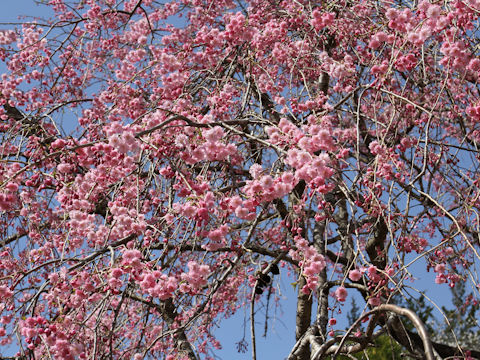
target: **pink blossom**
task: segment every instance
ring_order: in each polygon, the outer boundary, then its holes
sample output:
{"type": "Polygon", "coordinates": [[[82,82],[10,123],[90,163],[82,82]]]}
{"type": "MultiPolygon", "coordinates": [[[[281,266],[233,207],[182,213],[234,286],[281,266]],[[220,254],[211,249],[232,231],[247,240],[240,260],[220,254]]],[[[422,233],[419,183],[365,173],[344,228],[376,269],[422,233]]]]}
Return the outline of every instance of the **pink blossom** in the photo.
{"type": "Polygon", "coordinates": [[[336,299],[340,302],[344,302],[345,301],[348,294],[348,293],[345,287],[341,286],[337,288],[334,294],[336,299]]]}
{"type": "Polygon", "coordinates": [[[349,271],[349,278],[353,281],[359,281],[361,279],[362,275],[360,271],[356,269],[349,271]]]}
{"type": "Polygon", "coordinates": [[[377,306],[381,304],[381,301],[379,297],[370,297],[368,300],[368,304],[372,305],[373,306],[377,306]]]}
{"type": "Polygon", "coordinates": [[[192,206],[192,205],[188,203],[184,205],[182,211],[183,215],[187,217],[187,218],[191,218],[195,215],[197,210],[196,207],[192,206]]]}
{"type": "Polygon", "coordinates": [[[230,197],[229,204],[230,209],[235,209],[240,206],[241,206],[243,202],[241,198],[239,196],[235,196],[231,198],[230,197]]]}
{"type": "Polygon", "coordinates": [[[441,263],[436,265],[434,271],[435,269],[435,272],[443,274],[445,271],[446,267],[444,263],[441,263]]]}
{"type": "Polygon", "coordinates": [[[13,296],[13,292],[7,287],[3,285],[1,285],[0,288],[0,298],[5,298],[3,299],[9,298],[13,296]]]}
{"type": "Polygon", "coordinates": [[[254,179],[257,179],[263,170],[262,166],[258,164],[254,164],[250,167],[249,171],[251,175],[254,179]]]}
{"type": "Polygon", "coordinates": [[[123,274],[123,273],[122,269],[118,268],[113,268],[111,272],[112,276],[115,278],[120,278],[123,274]]]}
{"type": "Polygon", "coordinates": [[[72,169],[73,168],[72,165],[65,163],[61,163],[57,165],[57,170],[61,173],[69,173],[72,169]]]}
{"type": "Polygon", "coordinates": [[[222,128],[218,126],[216,126],[206,131],[205,130],[203,134],[206,140],[211,143],[216,142],[222,138],[224,134],[224,132],[222,128]]]}
{"type": "MultiPolygon", "coordinates": [[[[284,1],[276,7],[269,1],[48,0],[53,16],[0,31],[0,59],[4,65],[0,81],[0,154],[0,210],[2,222],[0,265],[0,293],[1,303],[0,346],[8,347],[17,328],[19,345],[33,356],[65,360],[112,357],[178,359],[186,356],[180,343],[186,338],[190,357],[206,357],[219,343],[211,336],[212,324],[239,313],[252,300],[248,285],[257,293],[256,301],[283,300],[275,286],[260,295],[258,270],[278,260],[284,276],[303,277],[299,295],[316,296],[325,274],[333,287],[325,305],[331,337],[353,282],[364,282],[368,290],[361,293],[371,308],[421,278],[408,263],[416,257],[427,258],[427,270],[434,270],[435,283],[453,286],[478,279],[472,253],[480,245],[461,236],[478,225],[474,212],[480,205],[480,169],[471,161],[466,165],[461,155],[474,154],[480,139],[480,99],[476,87],[480,79],[480,60],[477,47],[480,0],[456,1],[422,0],[415,6],[396,1],[384,2],[351,1],[346,9],[327,2],[284,1]],[[390,252],[367,246],[386,224],[390,252]],[[337,204],[325,195],[339,192],[337,204]],[[378,269],[367,262],[388,264],[378,269]],[[354,256],[345,251],[353,243],[354,256]]],[[[477,303],[474,297],[465,297],[466,305],[477,303]]]]}
{"type": "Polygon", "coordinates": [[[1,30],[0,33],[0,45],[5,45],[10,44],[16,41],[17,40],[17,36],[15,32],[12,30],[1,30]]]}
{"type": "Polygon", "coordinates": [[[128,249],[130,250],[125,250],[123,254],[123,258],[122,263],[128,265],[137,264],[142,257],[142,255],[140,251],[136,249],[128,249]]]}
{"type": "Polygon", "coordinates": [[[451,247],[447,247],[444,251],[446,256],[450,256],[454,253],[454,249],[451,247]]]}
{"type": "Polygon", "coordinates": [[[191,261],[187,264],[189,271],[188,273],[182,273],[181,276],[183,280],[188,281],[192,288],[199,290],[203,286],[207,283],[207,278],[210,272],[210,267],[207,265],[201,265],[194,261],[191,261]]]}
{"type": "Polygon", "coordinates": [[[238,206],[235,210],[235,214],[238,218],[245,219],[249,216],[249,212],[250,213],[248,209],[240,206],[238,206]]]}
{"type": "Polygon", "coordinates": [[[271,176],[267,175],[264,175],[260,180],[260,182],[263,188],[267,189],[273,186],[273,180],[271,176]]]}
{"type": "Polygon", "coordinates": [[[10,182],[5,186],[8,191],[12,192],[16,192],[18,189],[18,184],[17,184],[13,182],[10,182]]]}
{"type": "Polygon", "coordinates": [[[441,12],[441,7],[438,5],[431,4],[426,12],[426,16],[429,18],[433,18],[435,19],[439,17],[441,12]]]}

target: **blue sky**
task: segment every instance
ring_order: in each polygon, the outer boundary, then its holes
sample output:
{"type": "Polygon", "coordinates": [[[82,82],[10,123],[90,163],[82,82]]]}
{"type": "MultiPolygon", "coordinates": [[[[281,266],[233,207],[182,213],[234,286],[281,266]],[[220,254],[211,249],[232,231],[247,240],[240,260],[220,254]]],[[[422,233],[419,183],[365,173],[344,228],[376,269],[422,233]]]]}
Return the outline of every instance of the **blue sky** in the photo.
{"type": "Polygon", "coordinates": [[[0,16],[0,22],[17,22],[19,21],[18,17],[23,15],[39,17],[48,14],[48,8],[44,5],[35,3],[33,0],[18,0],[14,1],[8,1],[8,5],[3,7],[0,16]]]}

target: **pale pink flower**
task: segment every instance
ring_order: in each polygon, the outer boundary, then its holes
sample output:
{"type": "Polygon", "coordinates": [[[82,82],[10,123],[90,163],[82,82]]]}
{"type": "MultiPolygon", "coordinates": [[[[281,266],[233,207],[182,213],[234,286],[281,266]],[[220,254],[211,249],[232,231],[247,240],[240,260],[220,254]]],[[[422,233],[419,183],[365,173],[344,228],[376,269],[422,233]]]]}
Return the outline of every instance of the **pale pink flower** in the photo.
{"type": "Polygon", "coordinates": [[[341,286],[337,288],[334,294],[336,299],[340,302],[344,302],[345,301],[348,294],[348,293],[345,287],[341,286]]]}
{"type": "Polygon", "coordinates": [[[361,279],[361,275],[362,276],[360,271],[356,269],[349,271],[349,278],[353,281],[358,281],[361,279]]]}

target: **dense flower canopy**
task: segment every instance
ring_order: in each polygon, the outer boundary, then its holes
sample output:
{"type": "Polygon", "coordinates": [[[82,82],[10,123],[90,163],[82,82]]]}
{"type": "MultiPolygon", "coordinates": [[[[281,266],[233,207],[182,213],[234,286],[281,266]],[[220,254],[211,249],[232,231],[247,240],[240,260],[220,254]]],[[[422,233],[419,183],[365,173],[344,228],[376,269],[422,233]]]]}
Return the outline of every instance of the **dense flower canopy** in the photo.
{"type": "MultiPolygon", "coordinates": [[[[255,304],[275,292],[275,276],[290,276],[296,287],[296,344],[288,359],[321,359],[335,353],[362,351],[378,333],[386,332],[412,355],[431,357],[480,356],[478,352],[458,346],[433,343],[416,313],[395,304],[395,299],[413,297],[416,277],[411,265],[420,263],[437,277],[431,287],[454,287],[460,282],[467,284],[466,306],[477,306],[479,297],[480,169],[480,51],[478,47],[480,0],[412,1],[204,0],[46,0],[55,16],[1,26],[0,57],[5,70],[0,81],[0,317],[0,343],[7,348],[16,348],[21,359],[209,359],[210,350],[219,346],[212,327],[241,308],[250,307],[252,324],[255,304]],[[365,299],[365,313],[342,331],[335,318],[353,292],[365,299]],[[401,322],[408,317],[416,328],[407,330],[401,322]]],[[[255,333],[249,345],[255,358],[255,333]]]]}

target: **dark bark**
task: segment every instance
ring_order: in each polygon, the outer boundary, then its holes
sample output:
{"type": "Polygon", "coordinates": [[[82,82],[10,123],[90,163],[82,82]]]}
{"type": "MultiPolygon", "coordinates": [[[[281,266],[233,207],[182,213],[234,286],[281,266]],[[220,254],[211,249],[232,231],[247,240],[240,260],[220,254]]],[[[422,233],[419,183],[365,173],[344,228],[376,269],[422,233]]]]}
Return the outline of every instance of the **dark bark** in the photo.
{"type": "MultiPolygon", "coordinates": [[[[307,284],[305,279],[302,275],[298,283],[298,294],[297,298],[296,319],[296,340],[298,341],[304,334],[308,329],[310,325],[311,320],[312,302],[312,295],[308,293],[303,293],[302,288],[307,284]]],[[[310,348],[307,346],[303,346],[297,354],[297,360],[306,360],[310,359],[310,348]]]]}

